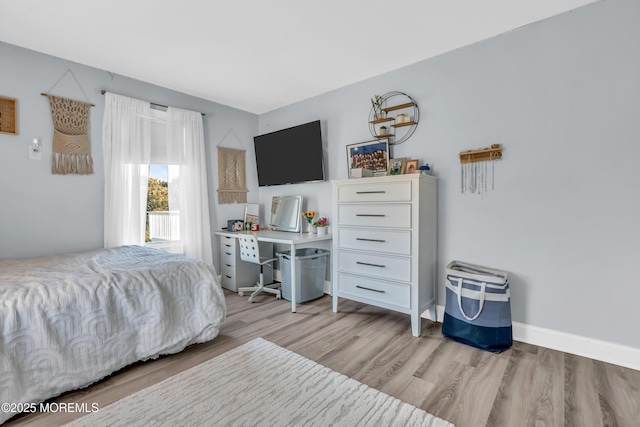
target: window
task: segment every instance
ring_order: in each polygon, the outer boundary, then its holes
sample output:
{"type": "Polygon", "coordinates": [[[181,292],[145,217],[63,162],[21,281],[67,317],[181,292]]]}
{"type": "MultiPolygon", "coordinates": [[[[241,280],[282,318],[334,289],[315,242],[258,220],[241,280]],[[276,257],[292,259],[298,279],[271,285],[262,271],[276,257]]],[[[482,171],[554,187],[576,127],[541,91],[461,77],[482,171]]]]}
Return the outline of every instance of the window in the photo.
{"type": "Polygon", "coordinates": [[[178,167],[169,164],[166,145],[167,136],[166,127],[166,112],[157,110],[151,110],[152,117],[150,130],[151,138],[151,163],[148,168],[148,175],[145,244],[172,252],[182,252],[180,233],[180,213],[177,192],[178,167]]]}

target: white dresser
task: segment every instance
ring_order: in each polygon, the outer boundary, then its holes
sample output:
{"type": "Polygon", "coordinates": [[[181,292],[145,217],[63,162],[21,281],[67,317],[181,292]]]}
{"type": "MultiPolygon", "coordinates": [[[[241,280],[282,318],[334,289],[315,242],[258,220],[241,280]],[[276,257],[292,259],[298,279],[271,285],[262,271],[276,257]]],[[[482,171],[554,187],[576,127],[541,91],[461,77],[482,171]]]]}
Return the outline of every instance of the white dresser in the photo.
{"type": "Polygon", "coordinates": [[[435,177],[418,174],[403,175],[332,181],[333,197],[333,260],[332,281],[333,311],[338,312],[338,298],[346,298],[411,315],[411,327],[413,336],[420,336],[421,314],[429,308],[431,318],[435,320],[436,288],[437,200],[437,181],[435,177]]]}
{"type": "MultiPolygon", "coordinates": [[[[245,262],[241,260],[236,236],[232,237],[216,233],[219,235],[220,243],[220,255],[221,263],[220,274],[222,287],[234,292],[240,287],[245,287],[254,286],[259,279],[260,267],[258,264],[245,262]]],[[[264,265],[264,272],[265,284],[272,283],[273,270],[271,265],[264,265]]],[[[260,251],[266,255],[273,253],[273,244],[260,242],[260,251]]]]}

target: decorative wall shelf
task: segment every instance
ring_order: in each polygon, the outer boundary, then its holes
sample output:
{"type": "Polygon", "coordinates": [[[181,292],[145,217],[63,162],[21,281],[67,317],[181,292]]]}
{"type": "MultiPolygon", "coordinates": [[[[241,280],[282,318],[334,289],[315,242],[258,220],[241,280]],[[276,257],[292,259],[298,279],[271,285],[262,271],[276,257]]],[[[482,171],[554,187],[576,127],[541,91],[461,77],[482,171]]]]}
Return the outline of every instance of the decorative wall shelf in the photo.
{"type": "Polygon", "coordinates": [[[369,126],[371,134],[375,139],[388,139],[390,145],[397,145],[402,143],[412,136],[417,126],[419,119],[419,111],[418,106],[415,100],[405,93],[396,91],[387,93],[381,96],[382,112],[387,116],[382,118],[376,117],[376,111],[372,106],[369,116],[369,126]],[[398,115],[392,116],[388,113],[395,112],[401,113],[403,110],[411,120],[404,122],[396,122],[398,115]],[[392,129],[385,134],[381,134],[379,129],[382,124],[392,129]],[[389,125],[385,125],[390,122],[395,122],[389,125]]]}
{"type": "Polygon", "coordinates": [[[460,159],[460,163],[473,163],[483,161],[487,161],[498,160],[502,159],[502,149],[499,144],[493,144],[491,148],[487,148],[481,149],[464,151],[459,153],[460,159]]]}
{"type": "Polygon", "coordinates": [[[0,96],[0,133],[14,135],[18,135],[17,122],[17,99],[5,97],[0,96]]]}

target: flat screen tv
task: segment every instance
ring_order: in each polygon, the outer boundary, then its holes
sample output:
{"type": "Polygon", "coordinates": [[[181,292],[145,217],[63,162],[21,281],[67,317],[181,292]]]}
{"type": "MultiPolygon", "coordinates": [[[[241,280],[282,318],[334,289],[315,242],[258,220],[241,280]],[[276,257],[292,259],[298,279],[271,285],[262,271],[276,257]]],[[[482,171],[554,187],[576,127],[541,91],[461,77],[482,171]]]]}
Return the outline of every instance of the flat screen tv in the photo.
{"type": "Polygon", "coordinates": [[[259,186],[267,186],[300,183],[324,180],[323,153],[320,120],[254,137],[254,142],[259,186]]]}

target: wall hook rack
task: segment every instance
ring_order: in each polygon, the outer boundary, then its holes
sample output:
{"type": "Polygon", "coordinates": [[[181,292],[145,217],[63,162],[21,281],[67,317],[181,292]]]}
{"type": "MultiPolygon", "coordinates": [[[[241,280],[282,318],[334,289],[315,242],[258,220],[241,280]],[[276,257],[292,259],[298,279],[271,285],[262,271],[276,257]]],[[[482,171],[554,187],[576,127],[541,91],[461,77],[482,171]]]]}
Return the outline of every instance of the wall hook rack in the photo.
{"type": "Polygon", "coordinates": [[[473,150],[464,151],[459,153],[460,163],[472,163],[476,162],[498,160],[502,159],[502,149],[499,144],[493,144],[490,148],[486,148],[473,150]]]}

